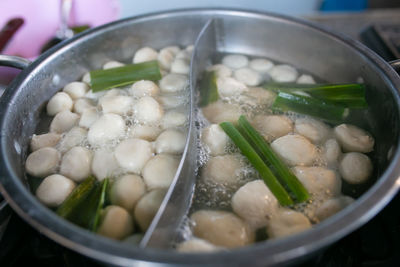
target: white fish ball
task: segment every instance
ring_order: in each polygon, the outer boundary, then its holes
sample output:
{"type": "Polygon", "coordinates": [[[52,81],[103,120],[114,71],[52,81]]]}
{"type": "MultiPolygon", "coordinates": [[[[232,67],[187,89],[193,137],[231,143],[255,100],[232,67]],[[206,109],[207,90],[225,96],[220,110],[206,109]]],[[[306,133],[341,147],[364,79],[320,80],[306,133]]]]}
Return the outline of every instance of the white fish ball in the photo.
{"type": "Polygon", "coordinates": [[[234,75],[234,76],[237,80],[238,81],[243,83],[248,86],[255,86],[259,85],[262,81],[262,76],[257,72],[249,68],[242,68],[235,70],[234,75]]]}
{"type": "Polygon", "coordinates": [[[345,152],[358,152],[367,153],[372,151],[374,146],[374,139],[371,134],[356,126],[348,124],[342,124],[334,127],[334,134],[337,140],[345,152]]]}
{"type": "Polygon", "coordinates": [[[113,177],[119,170],[119,166],[117,161],[113,152],[105,150],[106,149],[101,149],[95,151],[93,156],[91,169],[93,174],[95,175],[97,179],[101,181],[102,180],[108,177],[113,177]]]}
{"type": "Polygon", "coordinates": [[[36,195],[40,202],[41,202],[47,206],[52,207],[56,207],[60,205],[69,195],[75,187],[75,183],[71,180],[61,175],[57,174],[54,174],[47,177],[43,180],[39,186],[36,191],[36,195]]]}
{"type": "Polygon", "coordinates": [[[145,232],[150,225],[160,206],[164,198],[166,191],[163,189],[156,189],[149,192],[142,197],[137,204],[134,210],[134,216],[141,230],[145,232]]]}
{"type": "Polygon", "coordinates": [[[213,103],[212,103],[202,109],[202,112],[206,119],[212,123],[214,123],[218,124],[226,121],[234,123],[236,123],[239,118],[241,114],[241,111],[239,106],[231,104],[218,101],[213,103]]]}
{"type": "Polygon", "coordinates": [[[190,64],[188,60],[180,58],[175,58],[175,59],[171,64],[171,73],[174,73],[188,75],[190,70],[190,64]]]}
{"type": "Polygon", "coordinates": [[[72,82],[67,84],[63,89],[64,92],[68,94],[71,98],[71,99],[75,100],[82,97],[86,94],[89,89],[89,87],[86,83],[82,82],[79,82],[75,81],[77,82],[72,82]]]}
{"type": "Polygon", "coordinates": [[[86,109],[93,108],[95,107],[95,105],[92,99],[86,98],[80,98],[76,100],[73,107],[73,111],[76,113],[81,115],[86,109]]]}
{"type": "Polygon", "coordinates": [[[131,97],[127,96],[117,95],[119,96],[113,96],[103,97],[100,105],[102,109],[103,113],[113,113],[117,114],[122,115],[128,114],[131,110],[132,108],[133,100],[131,97]]]}
{"type": "Polygon", "coordinates": [[[127,211],[132,212],[136,204],[139,200],[146,192],[146,186],[143,180],[140,176],[128,174],[118,178],[112,185],[110,192],[110,199],[112,204],[120,206],[126,209],[127,211]]]}
{"type": "Polygon", "coordinates": [[[133,63],[140,63],[153,60],[156,60],[158,56],[158,52],[152,48],[148,47],[143,47],[136,51],[136,52],[133,58],[133,63]]]}
{"type": "Polygon", "coordinates": [[[182,50],[180,51],[176,54],[175,59],[183,59],[188,61],[189,63],[191,59],[191,55],[192,53],[186,50],[182,50]]]}
{"type": "Polygon", "coordinates": [[[180,252],[186,253],[207,252],[211,252],[220,250],[222,249],[212,244],[205,240],[197,238],[193,238],[189,240],[187,240],[177,245],[177,251],[180,252]]]}
{"type": "Polygon", "coordinates": [[[183,91],[188,84],[188,80],[187,76],[181,74],[171,73],[172,74],[168,74],[161,79],[159,83],[161,91],[161,92],[168,93],[174,93],[178,92],[183,91]]]}
{"type": "Polygon", "coordinates": [[[230,77],[232,74],[232,70],[228,67],[222,64],[217,64],[212,66],[208,68],[207,67],[207,71],[214,71],[217,77],[230,77]]]}
{"type": "Polygon", "coordinates": [[[211,125],[205,128],[203,128],[202,132],[201,139],[203,143],[209,150],[211,155],[213,156],[222,155],[226,153],[225,149],[229,141],[229,138],[221,127],[217,124],[211,124],[211,125]]]}
{"type": "Polygon", "coordinates": [[[159,101],[163,106],[166,109],[176,108],[183,105],[186,101],[186,100],[185,96],[179,95],[174,95],[170,96],[159,96],[158,99],[159,101]]]}
{"type": "Polygon", "coordinates": [[[339,159],[342,153],[340,147],[339,143],[335,140],[337,139],[330,139],[326,141],[323,148],[324,156],[325,159],[329,167],[336,167],[338,164],[339,159]]]}
{"type": "Polygon", "coordinates": [[[103,115],[96,121],[90,126],[87,137],[90,144],[95,145],[103,144],[114,140],[120,138],[124,134],[125,130],[125,123],[121,116],[116,114],[109,113],[103,115]]]}
{"type": "Polygon", "coordinates": [[[318,154],[316,146],[312,144],[309,140],[302,136],[298,135],[287,135],[277,139],[271,143],[272,149],[288,164],[292,166],[298,165],[301,166],[307,166],[311,165],[317,160],[318,154]]]}
{"type": "Polygon", "coordinates": [[[77,182],[81,182],[90,176],[91,172],[92,158],[92,152],[85,148],[78,146],[73,148],[66,152],[62,158],[60,168],[60,174],[61,174],[77,182]]]}
{"type": "Polygon", "coordinates": [[[306,230],[311,228],[311,224],[308,218],[301,213],[288,209],[281,209],[276,215],[271,218],[270,222],[267,227],[267,233],[270,238],[279,238],[284,237],[298,233],[306,230]]]}
{"type": "Polygon", "coordinates": [[[172,110],[167,112],[166,112],[163,118],[161,124],[163,129],[173,128],[177,127],[184,126],[187,120],[187,116],[184,113],[172,110]]]}
{"type": "Polygon", "coordinates": [[[231,77],[218,77],[217,80],[217,84],[218,92],[221,97],[230,97],[239,95],[248,90],[247,86],[243,83],[231,77]]]}
{"type": "Polygon", "coordinates": [[[103,68],[104,70],[109,69],[120,67],[124,66],[126,64],[116,61],[110,61],[106,62],[103,66],[103,68]]]}
{"type": "Polygon", "coordinates": [[[115,157],[119,165],[126,170],[133,173],[140,174],[147,161],[152,157],[153,151],[152,145],[147,141],[139,139],[126,139],[117,146],[115,150],[115,157]]]}
{"type": "Polygon", "coordinates": [[[80,116],[79,115],[68,110],[64,110],[56,114],[56,115],[53,119],[50,125],[50,132],[61,133],[69,131],[71,129],[78,124],[80,116]]]}
{"type": "Polygon", "coordinates": [[[293,172],[299,180],[304,186],[310,194],[326,198],[340,195],[342,182],[335,172],[329,169],[322,167],[302,167],[298,166],[293,168],[293,172]]]}
{"type": "Polygon", "coordinates": [[[134,105],[133,109],[135,118],[141,123],[155,123],[159,122],[162,118],[164,113],[162,106],[153,98],[149,96],[145,96],[138,100],[134,105]]]}
{"type": "Polygon", "coordinates": [[[133,84],[132,85],[129,91],[131,95],[136,96],[134,97],[153,96],[158,95],[160,91],[159,87],[153,81],[145,80],[140,80],[142,81],[138,81],[133,84]]]}
{"type": "Polygon", "coordinates": [[[371,175],[373,170],[373,166],[371,161],[368,156],[358,152],[352,152],[348,153],[345,153],[340,163],[339,168],[340,173],[343,179],[347,182],[351,184],[360,184],[365,182],[371,175]]]}
{"type": "Polygon", "coordinates": [[[210,181],[214,183],[228,185],[234,185],[238,184],[239,180],[240,180],[242,175],[241,170],[243,169],[244,165],[238,156],[234,154],[227,154],[227,155],[212,157],[208,160],[202,170],[202,178],[206,181],[210,181]]]}
{"type": "Polygon", "coordinates": [[[161,68],[165,69],[166,70],[170,70],[171,66],[176,54],[180,51],[179,47],[175,46],[168,46],[170,47],[166,47],[160,50],[157,58],[159,62],[161,68]]]}
{"type": "Polygon", "coordinates": [[[319,144],[325,141],[331,134],[331,128],[327,125],[321,121],[310,118],[298,118],[300,119],[296,119],[294,128],[295,132],[307,138],[312,142],[316,144],[319,144]]]}
{"type": "Polygon", "coordinates": [[[146,164],[143,169],[143,178],[146,185],[149,190],[151,190],[159,188],[163,188],[167,189],[170,185],[175,176],[177,170],[179,165],[179,158],[171,155],[164,154],[160,154],[155,156],[149,160],[146,164]]]}
{"type": "Polygon", "coordinates": [[[25,167],[27,173],[33,176],[38,177],[45,177],[49,175],[54,173],[57,169],[60,159],[61,155],[56,149],[49,147],[45,147],[35,151],[28,156],[26,160],[25,167]]]}
{"type": "Polygon", "coordinates": [[[301,84],[314,84],[316,83],[314,79],[311,75],[301,74],[303,75],[300,75],[296,82],[296,83],[301,84]]]}
{"type": "Polygon", "coordinates": [[[91,79],[90,72],[86,72],[82,77],[81,81],[89,85],[90,85],[91,79]]]}
{"type": "Polygon", "coordinates": [[[73,105],[73,101],[69,95],[67,93],[63,92],[58,92],[51,98],[50,99],[47,105],[47,113],[49,116],[53,116],[60,112],[64,110],[72,110],[73,105]]]}
{"type": "Polygon", "coordinates": [[[118,206],[110,205],[104,211],[97,233],[103,236],[105,236],[113,239],[120,240],[128,236],[133,232],[134,228],[133,219],[129,213],[124,209],[118,206]]]}
{"type": "Polygon", "coordinates": [[[233,211],[249,224],[254,230],[267,225],[270,219],[276,211],[278,207],[278,201],[265,184],[262,180],[256,180],[247,183],[238,189],[232,198],[231,203],[233,211]]]}
{"type": "Polygon", "coordinates": [[[268,142],[272,142],[272,141],[293,131],[293,123],[291,119],[286,116],[282,115],[258,115],[253,118],[252,123],[259,132],[268,142]]]}
{"type": "Polygon", "coordinates": [[[257,58],[250,61],[249,66],[250,68],[260,73],[268,73],[268,71],[270,71],[274,65],[272,62],[272,61],[265,59],[261,58],[257,58]]]}
{"type": "Polygon", "coordinates": [[[30,147],[31,151],[35,151],[41,148],[48,147],[53,147],[60,141],[61,137],[61,135],[56,133],[50,133],[52,132],[44,134],[37,135],[33,135],[30,143],[30,147]]]}
{"type": "Polygon", "coordinates": [[[83,145],[87,137],[87,130],[83,128],[79,127],[75,127],[70,130],[70,131],[66,133],[59,143],[58,146],[58,150],[62,153],[64,153],[69,150],[73,147],[83,145]]]}
{"type": "Polygon", "coordinates": [[[316,217],[321,221],[322,221],[335,214],[346,207],[354,202],[354,199],[350,197],[346,196],[338,196],[340,197],[330,199],[325,201],[322,205],[317,208],[315,212],[316,217]]]}
{"type": "Polygon", "coordinates": [[[269,73],[272,79],[276,82],[292,82],[296,81],[298,74],[297,70],[293,67],[288,65],[283,64],[281,65],[277,65],[272,68],[269,73]]]}
{"type": "Polygon", "coordinates": [[[159,154],[161,153],[180,154],[183,152],[185,146],[186,140],[186,135],[180,131],[176,130],[168,129],[161,133],[157,138],[155,142],[155,148],[157,153],[159,154]]]}
{"type": "Polygon", "coordinates": [[[267,106],[267,107],[271,106],[274,101],[277,95],[273,92],[260,87],[251,87],[246,93],[245,91],[245,96],[249,96],[247,98],[244,102],[247,104],[254,106],[267,106]]]}
{"type": "Polygon", "coordinates": [[[243,220],[231,212],[224,211],[204,210],[199,210],[192,214],[190,218],[194,223],[193,231],[194,235],[207,241],[215,245],[230,248],[240,247],[254,243],[254,234],[243,220]]]}
{"type": "Polygon", "coordinates": [[[154,141],[158,136],[161,132],[162,130],[159,126],[151,125],[144,125],[136,124],[132,126],[130,130],[130,137],[135,138],[143,139],[149,141],[154,141]]]}
{"type": "Polygon", "coordinates": [[[94,90],[90,90],[85,94],[85,98],[91,99],[93,100],[97,100],[103,96],[106,95],[107,91],[106,90],[95,92],[92,91],[94,90]]]}
{"type": "Polygon", "coordinates": [[[222,60],[222,63],[228,67],[233,69],[237,69],[242,68],[247,66],[249,62],[248,58],[246,56],[242,55],[232,54],[234,55],[229,55],[225,56],[222,60]]]}
{"type": "Polygon", "coordinates": [[[93,107],[91,108],[85,109],[82,113],[79,122],[79,126],[82,127],[89,129],[92,124],[99,119],[100,115],[95,107],[93,107]]]}

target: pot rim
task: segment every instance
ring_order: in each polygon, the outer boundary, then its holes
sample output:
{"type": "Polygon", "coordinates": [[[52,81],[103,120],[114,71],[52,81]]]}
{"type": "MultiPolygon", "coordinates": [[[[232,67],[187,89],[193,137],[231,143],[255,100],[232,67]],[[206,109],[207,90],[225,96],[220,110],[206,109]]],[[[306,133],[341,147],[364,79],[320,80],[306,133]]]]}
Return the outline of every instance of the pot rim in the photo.
{"type": "MultiPolygon", "coordinates": [[[[400,148],[398,142],[391,162],[379,179],[374,185],[351,205],[332,217],[314,226],[312,230],[288,237],[283,239],[260,243],[237,249],[215,253],[204,254],[186,253],[188,254],[171,253],[171,251],[148,248],[144,250],[136,248],[96,235],[78,227],[59,217],[49,209],[40,204],[14,173],[8,172],[9,162],[5,157],[0,157],[0,191],[14,210],[25,220],[38,230],[62,245],[80,253],[98,260],[116,265],[131,265],[137,261],[174,264],[190,263],[195,264],[218,264],[241,265],[252,263],[252,265],[260,264],[265,265],[277,264],[291,260],[310,253],[339,239],[364,224],[381,210],[393,197],[400,186],[400,163],[400,148]]],[[[183,15],[219,15],[242,16],[257,18],[272,18],[279,21],[296,24],[330,37],[352,48],[355,53],[360,53],[383,74],[391,86],[389,87],[397,105],[397,112],[400,113],[400,97],[397,89],[400,89],[400,78],[390,65],[372,51],[357,41],[304,20],[276,14],[249,10],[210,8],[201,8],[197,9],[183,9],[158,12],[124,19],[89,30],[76,36],[62,44],[57,45],[44,53],[17,77],[6,91],[0,101],[0,123],[1,129],[6,127],[4,120],[9,102],[17,92],[18,87],[29,78],[37,67],[51,60],[52,56],[61,53],[79,40],[87,36],[100,35],[103,30],[134,21],[143,21],[183,15]]],[[[4,137],[0,139],[0,153],[5,154],[4,137]]]]}

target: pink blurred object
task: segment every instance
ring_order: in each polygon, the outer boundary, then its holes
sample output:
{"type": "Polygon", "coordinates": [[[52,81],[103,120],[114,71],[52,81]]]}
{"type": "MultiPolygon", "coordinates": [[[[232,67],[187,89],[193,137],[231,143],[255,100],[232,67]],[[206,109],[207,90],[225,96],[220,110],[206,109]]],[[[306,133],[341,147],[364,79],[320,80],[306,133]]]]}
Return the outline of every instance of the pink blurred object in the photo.
{"type": "MultiPolygon", "coordinates": [[[[49,0],[0,0],[0,28],[10,19],[14,17],[22,17],[25,23],[17,33],[13,37],[6,48],[3,53],[10,55],[18,55],[27,58],[33,59],[39,55],[41,47],[54,36],[58,28],[60,20],[60,7],[61,1],[49,0]]],[[[70,26],[87,25],[94,27],[110,22],[118,18],[120,9],[118,0],[73,0],[70,22],[70,26]]]]}

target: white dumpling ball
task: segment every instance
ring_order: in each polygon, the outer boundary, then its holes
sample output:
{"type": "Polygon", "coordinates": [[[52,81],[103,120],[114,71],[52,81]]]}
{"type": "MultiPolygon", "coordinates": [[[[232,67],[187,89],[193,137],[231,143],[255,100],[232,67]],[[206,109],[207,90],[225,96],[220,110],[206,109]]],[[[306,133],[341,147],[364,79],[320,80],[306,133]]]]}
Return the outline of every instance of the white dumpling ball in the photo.
{"type": "Polygon", "coordinates": [[[49,207],[58,207],[70,194],[74,189],[76,185],[73,181],[59,174],[54,174],[47,177],[43,180],[39,186],[36,191],[36,195],[40,202],[44,204],[49,207]]]}
{"type": "Polygon", "coordinates": [[[161,133],[157,138],[155,142],[155,145],[156,153],[160,154],[161,153],[180,154],[183,152],[186,142],[186,135],[182,132],[178,130],[168,129],[161,133]]]}
{"type": "Polygon", "coordinates": [[[125,64],[118,61],[109,61],[105,63],[102,68],[105,70],[115,68],[124,66],[125,64]]]}
{"type": "Polygon", "coordinates": [[[151,96],[155,96],[159,94],[160,90],[157,84],[156,85],[153,81],[145,80],[141,80],[134,83],[129,90],[129,91],[131,95],[136,97],[151,96]]]}
{"type": "Polygon", "coordinates": [[[175,58],[173,62],[171,64],[171,69],[170,67],[171,73],[174,73],[188,75],[190,70],[190,64],[189,60],[182,58],[175,58]]]}
{"type": "Polygon", "coordinates": [[[176,55],[180,50],[179,47],[175,46],[168,46],[170,47],[166,47],[160,50],[157,58],[159,62],[161,68],[165,69],[166,70],[170,70],[171,66],[172,63],[176,55]]]}
{"type": "Polygon", "coordinates": [[[92,99],[86,98],[80,98],[76,100],[73,107],[73,111],[76,113],[81,115],[86,109],[93,108],[95,107],[95,105],[92,99]]]}
{"type": "Polygon", "coordinates": [[[331,128],[327,125],[321,121],[310,118],[299,118],[297,119],[296,119],[294,128],[295,132],[307,138],[312,142],[316,144],[319,144],[323,142],[330,137],[331,133],[331,128]]]}
{"type": "Polygon", "coordinates": [[[252,123],[259,132],[268,142],[272,142],[272,141],[293,131],[293,123],[291,119],[284,115],[258,115],[253,118],[252,123]]]}
{"type": "Polygon", "coordinates": [[[338,196],[341,192],[341,188],[342,184],[340,177],[333,171],[324,167],[304,167],[298,166],[293,168],[293,172],[298,179],[302,183],[309,193],[315,196],[328,197],[338,196]]]}
{"type": "Polygon", "coordinates": [[[84,97],[87,92],[88,90],[89,92],[89,87],[86,83],[82,82],[75,81],[75,82],[68,83],[63,89],[63,92],[67,93],[71,98],[71,99],[76,100],[76,99],[84,97]]]}
{"type": "Polygon", "coordinates": [[[154,123],[158,122],[162,119],[164,112],[162,106],[153,98],[149,96],[145,96],[145,97],[140,98],[134,105],[133,109],[135,118],[141,123],[154,123]]]}
{"type": "Polygon", "coordinates": [[[298,79],[297,78],[296,83],[301,84],[314,84],[316,83],[314,79],[311,75],[303,74],[301,75],[300,75],[298,79]]]}
{"type": "Polygon", "coordinates": [[[247,57],[243,55],[233,54],[232,55],[228,55],[222,58],[222,64],[226,65],[228,67],[233,69],[237,69],[245,67],[248,65],[249,61],[247,57]]]}
{"type": "Polygon", "coordinates": [[[94,146],[106,143],[114,140],[120,138],[124,134],[125,130],[125,122],[121,116],[116,114],[109,113],[103,115],[96,121],[90,126],[87,137],[90,144],[94,146]]]}
{"type": "Polygon", "coordinates": [[[249,224],[253,229],[257,229],[261,227],[266,226],[278,207],[278,201],[265,184],[262,180],[256,180],[247,183],[238,189],[232,198],[231,203],[233,211],[249,224]]]}
{"type": "Polygon", "coordinates": [[[178,157],[166,154],[160,154],[153,157],[147,162],[142,171],[143,179],[148,189],[151,190],[159,188],[163,188],[167,189],[171,184],[174,178],[178,168],[180,161],[178,157]]]}
{"type": "Polygon", "coordinates": [[[328,139],[325,143],[323,149],[323,154],[326,161],[329,167],[335,167],[338,165],[340,156],[342,154],[340,146],[336,139],[332,138],[333,139],[328,139]]]}
{"type": "Polygon", "coordinates": [[[202,132],[201,139],[203,143],[208,149],[211,155],[213,156],[222,155],[226,153],[226,148],[229,141],[229,138],[221,127],[217,124],[211,124],[211,125],[207,127],[202,129],[202,132]]]}
{"type": "Polygon", "coordinates": [[[35,151],[28,156],[25,165],[26,172],[31,175],[37,177],[45,177],[49,175],[54,173],[57,169],[61,156],[59,152],[55,148],[49,147],[45,147],[35,151]]]}
{"type": "Polygon", "coordinates": [[[85,129],[81,127],[73,127],[70,131],[65,134],[57,146],[58,150],[62,153],[64,153],[72,148],[76,146],[80,146],[85,145],[85,142],[87,138],[87,133],[89,132],[85,129]]]}
{"type": "Polygon", "coordinates": [[[248,245],[254,242],[254,233],[250,230],[248,226],[241,218],[230,212],[225,211],[203,210],[199,210],[192,214],[190,217],[194,224],[193,230],[194,236],[204,239],[215,245],[230,248],[240,247],[248,245]]]}
{"type": "Polygon", "coordinates": [[[238,184],[242,175],[241,171],[244,167],[244,163],[240,159],[238,155],[232,154],[227,154],[227,155],[212,157],[206,163],[202,170],[202,179],[215,183],[219,184],[230,185],[230,186],[238,184]]]}
{"type": "Polygon", "coordinates": [[[150,142],[140,139],[127,139],[118,144],[115,150],[115,157],[120,167],[128,171],[133,173],[140,174],[147,161],[152,157],[153,152],[153,148],[150,142]]]}
{"type": "Polygon", "coordinates": [[[202,107],[202,112],[206,119],[212,123],[214,123],[218,124],[226,121],[234,123],[236,123],[239,118],[241,114],[241,111],[239,106],[219,101],[212,103],[203,108],[202,107]]]}
{"type": "Polygon", "coordinates": [[[62,158],[60,168],[60,174],[61,174],[77,182],[81,182],[91,175],[91,171],[92,159],[92,155],[91,151],[83,147],[78,146],[74,147],[65,153],[62,158]]]}
{"type": "Polygon", "coordinates": [[[241,99],[244,103],[253,106],[264,106],[268,107],[271,106],[274,101],[276,97],[275,93],[269,90],[267,90],[261,87],[250,87],[248,91],[243,95],[248,96],[244,100],[242,99],[241,99]]]}
{"type": "Polygon", "coordinates": [[[106,96],[102,97],[101,101],[99,102],[103,113],[112,113],[121,115],[125,115],[129,113],[132,109],[133,99],[128,96],[118,95],[116,96],[106,96]]]}
{"type": "Polygon", "coordinates": [[[267,227],[267,233],[270,238],[280,238],[295,234],[306,230],[311,228],[311,224],[308,218],[301,213],[293,210],[287,209],[280,209],[271,219],[267,227]]]}
{"type": "Polygon", "coordinates": [[[161,124],[163,129],[174,128],[184,126],[187,120],[187,115],[181,112],[173,110],[169,110],[171,111],[166,112],[162,119],[161,124]]]}
{"type": "Polygon", "coordinates": [[[64,110],[56,114],[56,115],[53,119],[50,125],[50,132],[61,133],[67,132],[68,131],[78,124],[80,117],[79,115],[68,110],[64,110]]]}
{"type": "Polygon", "coordinates": [[[105,236],[113,239],[120,240],[128,236],[133,232],[134,228],[133,220],[131,215],[123,208],[118,206],[110,205],[104,211],[97,233],[103,236],[105,236]]]}
{"type": "Polygon", "coordinates": [[[337,213],[338,212],[354,202],[354,199],[348,196],[340,196],[338,197],[326,200],[326,201],[316,209],[315,214],[319,221],[322,221],[337,213]]]}
{"type": "Polygon", "coordinates": [[[241,68],[236,70],[235,69],[234,76],[237,81],[241,82],[248,86],[255,86],[259,85],[262,81],[262,77],[259,73],[254,70],[250,68],[241,68]]]}
{"type": "Polygon", "coordinates": [[[185,95],[162,95],[164,96],[160,96],[157,98],[160,103],[162,104],[165,109],[169,109],[176,108],[183,105],[185,102],[186,104],[187,97],[186,99],[185,95]]]}
{"type": "Polygon", "coordinates": [[[113,152],[109,151],[105,149],[101,149],[95,151],[93,156],[91,169],[92,173],[96,176],[97,180],[102,180],[108,177],[112,177],[116,175],[120,168],[113,152]]]}
{"type": "Polygon", "coordinates": [[[54,147],[60,140],[62,135],[55,133],[50,132],[48,133],[38,135],[34,134],[31,139],[30,146],[31,151],[35,151],[42,148],[47,147],[54,147]]]}
{"type": "Polygon", "coordinates": [[[214,71],[217,77],[230,77],[232,74],[232,70],[228,67],[222,64],[218,64],[214,65],[210,66],[212,67],[207,68],[207,71],[214,71]]]}
{"type": "Polygon", "coordinates": [[[80,118],[79,123],[78,123],[80,127],[83,127],[89,129],[92,125],[93,123],[99,119],[100,115],[96,108],[94,107],[90,108],[88,108],[83,111],[80,118]]]}
{"type": "Polygon", "coordinates": [[[211,252],[220,250],[222,249],[218,247],[205,240],[198,238],[192,238],[192,239],[184,241],[184,242],[178,244],[176,248],[178,252],[188,253],[205,252],[211,252]]]}
{"type": "Polygon", "coordinates": [[[268,73],[268,72],[274,65],[271,60],[261,58],[257,58],[250,61],[249,66],[250,68],[260,73],[264,73],[262,74],[268,73]]]}
{"type": "Polygon", "coordinates": [[[217,84],[218,92],[221,97],[230,97],[239,95],[248,90],[247,86],[243,83],[231,77],[218,77],[217,80],[217,84]]]}
{"type": "Polygon", "coordinates": [[[269,73],[272,79],[276,82],[293,82],[297,80],[298,74],[297,70],[293,67],[289,65],[283,64],[279,65],[277,65],[272,68],[269,73]]]}
{"type": "Polygon", "coordinates": [[[298,135],[286,135],[273,141],[271,144],[272,149],[288,164],[291,166],[307,166],[311,165],[315,162],[318,157],[318,152],[316,146],[312,144],[309,140],[302,136],[298,135]]]}
{"type": "Polygon", "coordinates": [[[342,177],[345,181],[351,184],[360,184],[365,182],[371,175],[373,170],[373,166],[371,161],[367,155],[357,152],[351,152],[349,153],[345,153],[342,158],[339,165],[339,170],[342,177]]]}
{"type": "Polygon", "coordinates": [[[70,110],[71,112],[73,105],[73,101],[69,95],[67,93],[63,92],[58,92],[50,99],[46,107],[48,116],[53,116],[60,112],[64,110],[70,110]]]}
{"type": "Polygon", "coordinates": [[[372,151],[374,146],[374,138],[369,133],[358,127],[353,125],[347,124],[342,124],[334,127],[334,134],[336,138],[345,152],[356,152],[367,153],[372,151]]]}
{"type": "Polygon", "coordinates": [[[141,230],[144,232],[148,229],[162,202],[164,198],[166,191],[163,189],[156,189],[149,192],[142,197],[137,204],[134,210],[134,216],[141,230]]]}
{"type": "Polygon", "coordinates": [[[91,79],[90,72],[86,72],[82,77],[81,81],[89,85],[90,85],[91,79]]]}
{"type": "Polygon", "coordinates": [[[161,92],[168,93],[176,93],[182,91],[183,91],[188,84],[188,80],[187,76],[181,74],[171,73],[172,74],[168,74],[161,79],[159,83],[161,91],[161,92]]]}
{"type": "Polygon", "coordinates": [[[138,49],[134,55],[133,59],[133,63],[140,63],[153,60],[156,60],[158,56],[158,52],[152,48],[148,47],[143,47],[139,49],[138,49]]]}
{"type": "Polygon", "coordinates": [[[110,192],[110,199],[112,204],[120,206],[126,209],[127,211],[132,212],[135,206],[139,200],[146,192],[146,186],[143,180],[140,176],[131,174],[126,174],[121,177],[117,178],[112,185],[110,192]]]}
{"type": "Polygon", "coordinates": [[[146,125],[134,124],[130,129],[129,134],[130,132],[130,137],[135,138],[143,139],[149,141],[154,141],[158,136],[161,132],[162,130],[159,126],[155,125],[146,125]]]}

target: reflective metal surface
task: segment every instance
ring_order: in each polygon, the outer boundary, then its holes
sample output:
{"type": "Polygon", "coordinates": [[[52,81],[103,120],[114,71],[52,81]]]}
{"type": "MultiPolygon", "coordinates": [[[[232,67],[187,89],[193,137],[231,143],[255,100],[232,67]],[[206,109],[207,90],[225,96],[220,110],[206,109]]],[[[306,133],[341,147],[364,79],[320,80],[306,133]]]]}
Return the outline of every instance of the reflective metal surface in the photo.
{"type": "MultiPolygon", "coordinates": [[[[291,262],[337,240],[367,221],[385,206],[399,188],[400,160],[399,140],[400,104],[399,92],[400,78],[390,66],[367,48],[355,41],[312,25],[306,22],[277,15],[241,11],[212,9],[208,10],[181,10],[127,19],[92,30],[46,52],[21,73],[5,93],[0,102],[0,152],[0,172],[1,192],[17,212],[34,227],[61,244],[90,257],[115,265],[125,265],[153,263],[157,265],[172,264],[200,264],[236,266],[240,265],[265,266],[291,262]],[[216,52],[242,53],[267,57],[282,62],[287,62],[303,70],[308,71],[330,82],[352,82],[361,77],[368,86],[367,97],[370,107],[366,114],[359,114],[358,119],[363,118],[360,126],[369,129],[376,138],[376,148],[374,153],[375,169],[374,176],[378,178],[368,191],[358,198],[356,202],[336,215],[317,225],[311,230],[285,239],[258,243],[241,249],[204,255],[196,254],[179,254],[172,251],[149,248],[143,249],[116,242],[88,232],[58,217],[51,211],[39,203],[27,188],[24,166],[30,136],[34,133],[42,106],[51,96],[68,82],[79,78],[88,70],[97,68],[110,59],[121,61],[131,58],[139,47],[148,45],[157,49],[170,44],[186,45],[194,43],[200,30],[209,19],[215,19],[216,52]]],[[[183,164],[180,172],[189,167],[183,164]]],[[[195,163],[188,157],[189,162],[195,163]]]]}

